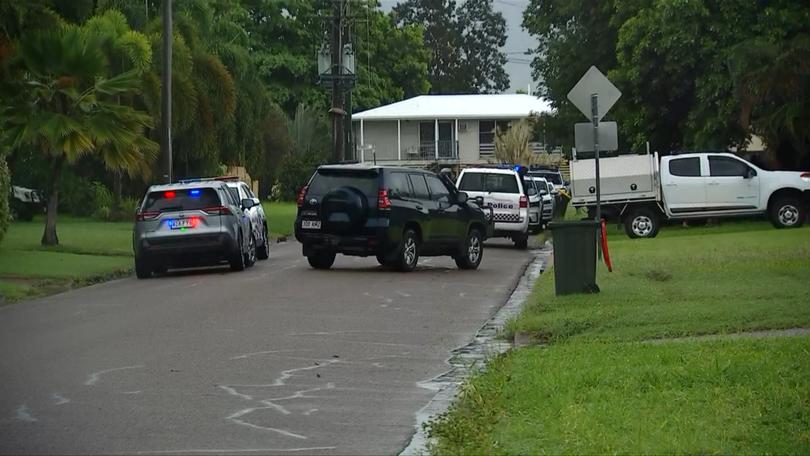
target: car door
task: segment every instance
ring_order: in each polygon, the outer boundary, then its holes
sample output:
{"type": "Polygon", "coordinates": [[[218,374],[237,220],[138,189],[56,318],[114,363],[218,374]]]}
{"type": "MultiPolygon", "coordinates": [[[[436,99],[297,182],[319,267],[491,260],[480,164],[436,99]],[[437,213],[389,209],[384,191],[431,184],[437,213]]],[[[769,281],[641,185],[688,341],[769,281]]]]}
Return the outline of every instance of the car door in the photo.
{"type": "Polygon", "coordinates": [[[706,188],[707,210],[752,210],[757,208],[759,204],[759,193],[760,179],[755,170],[743,161],[732,157],[719,155],[708,155],[709,175],[706,188]]]}
{"type": "Polygon", "coordinates": [[[704,211],[707,203],[706,196],[706,185],[708,170],[704,173],[705,165],[699,156],[676,158],[669,160],[668,164],[667,177],[662,183],[665,202],[671,213],[704,211]]]}
{"type": "Polygon", "coordinates": [[[243,251],[245,250],[245,246],[248,245],[251,228],[250,219],[247,213],[241,208],[241,201],[236,201],[239,197],[238,192],[232,192],[227,190],[227,187],[222,187],[223,194],[232,214],[233,220],[237,228],[236,232],[241,231],[243,234],[243,245],[239,247],[243,251]]]}
{"type": "Polygon", "coordinates": [[[390,211],[389,226],[397,232],[390,232],[390,238],[398,242],[402,234],[402,230],[406,223],[414,221],[421,224],[424,213],[416,208],[421,206],[420,202],[414,198],[414,194],[407,172],[393,171],[385,173],[384,180],[384,186],[389,190],[389,198],[392,204],[392,210],[390,211]]]}
{"type": "Polygon", "coordinates": [[[455,245],[463,235],[461,212],[461,208],[456,202],[451,192],[443,182],[438,177],[430,175],[425,176],[430,192],[432,201],[434,205],[431,209],[431,213],[433,217],[433,226],[439,240],[444,246],[455,245]]]}
{"type": "Polygon", "coordinates": [[[246,184],[240,182],[239,186],[240,204],[242,199],[249,199],[254,202],[254,206],[245,210],[251,222],[251,228],[257,242],[257,244],[262,237],[261,229],[262,223],[259,211],[260,211],[260,205],[246,184]]]}
{"type": "Polygon", "coordinates": [[[409,173],[409,179],[413,193],[411,199],[417,214],[417,222],[419,223],[422,233],[422,247],[424,251],[430,251],[434,249],[440,241],[435,230],[433,218],[431,212],[435,210],[436,205],[430,198],[429,190],[423,174],[419,173],[409,173]]]}

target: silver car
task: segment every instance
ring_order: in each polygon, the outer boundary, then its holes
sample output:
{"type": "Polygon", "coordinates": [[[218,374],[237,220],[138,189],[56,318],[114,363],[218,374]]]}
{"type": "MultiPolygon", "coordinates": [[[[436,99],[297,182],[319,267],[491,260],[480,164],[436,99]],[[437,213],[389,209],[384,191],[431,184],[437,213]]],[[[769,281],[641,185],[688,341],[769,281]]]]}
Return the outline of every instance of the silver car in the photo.
{"type": "Polygon", "coordinates": [[[255,240],[256,258],[260,260],[265,260],[269,258],[270,251],[269,226],[264,210],[259,200],[252,191],[248,185],[237,178],[219,178],[217,179],[225,181],[227,186],[233,197],[241,201],[247,199],[254,201],[254,206],[245,210],[251,222],[251,229],[255,240]]]}
{"type": "Polygon", "coordinates": [[[555,203],[554,195],[552,193],[554,186],[544,178],[540,177],[533,177],[539,192],[542,198],[542,221],[543,225],[546,225],[552,221],[554,215],[555,203]]]}
{"type": "Polygon", "coordinates": [[[154,273],[162,273],[171,267],[200,266],[228,262],[232,270],[238,271],[253,265],[256,259],[255,238],[252,234],[250,221],[245,211],[255,205],[251,199],[238,200],[228,191],[225,183],[214,180],[201,180],[162,185],[155,185],[150,187],[137,211],[133,234],[136,274],[138,278],[148,278],[154,273]]]}

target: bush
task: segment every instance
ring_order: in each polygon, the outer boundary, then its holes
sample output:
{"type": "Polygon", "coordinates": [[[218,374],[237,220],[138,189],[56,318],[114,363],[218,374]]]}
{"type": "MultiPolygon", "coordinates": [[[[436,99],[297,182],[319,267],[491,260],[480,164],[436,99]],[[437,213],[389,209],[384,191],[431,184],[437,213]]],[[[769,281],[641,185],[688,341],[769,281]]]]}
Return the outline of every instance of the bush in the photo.
{"type": "Polygon", "coordinates": [[[95,217],[104,220],[109,220],[114,210],[114,199],[111,191],[103,184],[99,182],[93,182],[90,184],[91,192],[91,205],[93,209],[92,214],[95,217]]]}
{"type": "Polygon", "coordinates": [[[10,221],[10,214],[9,201],[11,185],[10,172],[6,162],[5,157],[0,157],[0,242],[1,242],[8,228],[10,221]]]}
{"type": "Polygon", "coordinates": [[[59,206],[60,212],[64,212],[72,215],[81,216],[91,216],[96,212],[97,206],[94,205],[95,201],[95,190],[94,183],[88,179],[82,178],[67,169],[62,175],[59,184],[59,206]]]}
{"type": "Polygon", "coordinates": [[[291,201],[295,200],[300,189],[307,184],[318,165],[324,162],[324,158],[318,154],[300,154],[290,153],[283,158],[279,168],[278,179],[278,184],[280,187],[280,197],[282,200],[291,201]]]}

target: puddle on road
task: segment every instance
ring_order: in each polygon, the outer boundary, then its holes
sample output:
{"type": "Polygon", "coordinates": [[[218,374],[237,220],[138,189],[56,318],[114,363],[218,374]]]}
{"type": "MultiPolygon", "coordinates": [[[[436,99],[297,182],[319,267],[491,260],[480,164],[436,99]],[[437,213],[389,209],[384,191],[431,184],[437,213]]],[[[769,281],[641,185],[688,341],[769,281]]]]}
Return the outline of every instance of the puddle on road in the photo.
{"type": "Polygon", "coordinates": [[[407,446],[399,455],[403,456],[420,455],[426,453],[427,436],[423,429],[423,424],[447,410],[457,394],[459,385],[473,373],[484,368],[486,361],[492,357],[505,353],[513,346],[510,342],[496,338],[506,322],[521,311],[526,300],[532,291],[532,287],[551,257],[551,248],[547,246],[533,251],[534,258],[525,271],[506,303],[478,331],[470,343],[453,351],[449,360],[450,370],[428,381],[418,383],[420,387],[435,391],[435,395],[428,404],[416,414],[416,432],[407,446]]]}

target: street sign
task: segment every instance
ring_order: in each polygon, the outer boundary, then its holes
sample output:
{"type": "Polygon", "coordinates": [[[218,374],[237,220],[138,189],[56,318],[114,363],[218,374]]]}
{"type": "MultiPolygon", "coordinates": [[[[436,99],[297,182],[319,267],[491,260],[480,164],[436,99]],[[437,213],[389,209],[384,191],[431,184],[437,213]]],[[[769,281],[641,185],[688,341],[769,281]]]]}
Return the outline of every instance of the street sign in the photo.
{"type": "Polygon", "coordinates": [[[598,119],[600,121],[621,96],[621,92],[595,66],[591,66],[588,70],[571,90],[566,97],[585,115],[588,120],[592,120],[592,112],[591,99],[592,95],[598,95],[598,119]]]}
{"type": "MultiPolygon", "coordinates": [[[[598,145],[600,151],[613,151],[618,150],[617,122],[600,122],[598,125],[598,145]]],[[[575,123],[575,147],[578,152],[592,152],[595,150],[594,137],[594,128],[592,123],[589,122],[585,123],[575,123]]]]}

